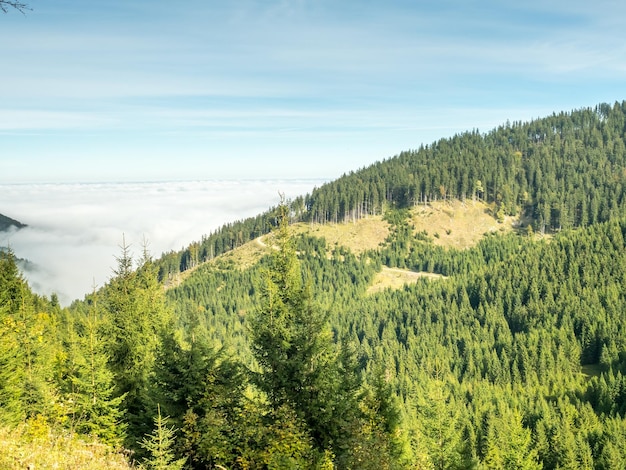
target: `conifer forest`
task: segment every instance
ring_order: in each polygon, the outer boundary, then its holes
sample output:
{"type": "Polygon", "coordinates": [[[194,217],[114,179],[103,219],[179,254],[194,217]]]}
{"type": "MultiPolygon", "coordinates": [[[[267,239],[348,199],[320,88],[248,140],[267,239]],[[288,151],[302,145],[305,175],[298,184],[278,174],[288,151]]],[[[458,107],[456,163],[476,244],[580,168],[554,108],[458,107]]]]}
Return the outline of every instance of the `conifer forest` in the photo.
{"type": "Polygon", "coordinates": [[[68,451],[90,451],[89,461],[58,468],[233,469],[626,469],[626,101],[553,114],[530,122],[508,122],[484,134],[473,130],[414,149],[345,175],[293,200],[283,200],[258,216],[230,223],[179,250],[157,255],[122,244],[109,282],[66,307],[31,290],[10,248],[0,251],[0,468],[26,468],[37,445],[68,451]],[[415,229],[420,208],[453,204],[482,205],[496,225],[512,221],[512,230],[491,230],[470,246],[459,249],[439,243],[449,234],[415,229]],[[380,220],[388,234],[376,247],[357,250],[317,235],[319,226],[352,226],[364,219],[380,220]],[[428,274],[398,288],[369,289],[377,275],[386,268],[428,274]],[[245,262],[234,254],[253,245],[259,253],[245,262]]]}

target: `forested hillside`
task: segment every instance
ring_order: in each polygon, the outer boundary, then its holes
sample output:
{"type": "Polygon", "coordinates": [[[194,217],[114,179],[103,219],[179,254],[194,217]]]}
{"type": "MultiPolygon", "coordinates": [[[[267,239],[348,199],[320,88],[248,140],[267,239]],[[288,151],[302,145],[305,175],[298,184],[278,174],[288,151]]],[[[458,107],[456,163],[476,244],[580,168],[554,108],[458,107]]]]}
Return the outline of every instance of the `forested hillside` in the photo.
{"type": "MultiPolygon", "coordinates": [[[[9,250],[0,254],[0,436],[17,434],[23,444],[69,439],[73,447],[95,440],[111,462],[118,462],[123,448],[127,459],[148,468],[488,469],[626,469],[626,211],[624,202],[626,102],[501,127],[483,135],[472,131],[349,174],[293,201],[285,201],[258,217],[230,224],[180,252],[153,259],[146,250],[137,257],[124,245],[109,283],[67,309],[31,293],[9,250]],[[443,244],[446,235],[415,221],[431,214],[422,207],[485,208],[497,227],[463,248],[443,244]],[[386,239],[359,249],[324,238],[323,223],[353,228],[354,219],[384,218],[386,239]],[[399,288],[370,290],[382,267],[440,274],[417,279],[399,288]]],[[[29,465],[27,453],[14,451],[0,463],[12,469],[29,465]]]]}
{"type": "MultiPolygon", "coordinates": [[[[384,371],[385,379],[397,395],[403,414],[402,428],[407,461],[420,468],[622,468],[625,461],[626,414],[626,318],[624,314],[626,280],[625,221],[606,222],[578,231],[565,231],[546,241],[523,234],[490,235],[474,248],[462,251],[441,249],[406,228],[406,218],[400,217],[386,248],[357,257],[345,250],[328,248],[322,239],[303,237],[297,249],[310,277],[315,299],[329,311],[335,336],[354,346],[364,377],[384,371]],[[448,275],[447,280],[423,280],[405,288],[367,296],[365,290],[382,261],[421,270],[427,265],[448,275]]],[[[246,363],[250,358],[246,337],[246,314],[254,307],[258,268],[241,272],[216,264],[199,271],[169,294],[179,315],[188,322],[201,321],[215,342],[231,344],[246,363]]]]}
{"type": "MultiPolygon", "coordinates": [[[[351,221],[370,215],[381,214],[390,207],[404,208],[433,201],[455,199],[479,199],[494,205],[494,215],[501,220],[507,215],[523,215],[530,218],[533,230],[543,233],[549,233],[566,228],[582,227],[626,215],[626,147],[624,143],[624,131],[626,120],[626,101],[556,114],[529,122],[507,123],[485,134],[473,131],[443,139],[415,150],[407,151],[369,167],[352,172],[313,190],[311,194],[292,200],[293,219],[324,224],[351,221]]],[[[167,254],[161,263],[160,278],[166,279],[270,231],[276,219],[273,209],[256,217],[228,224],[182,251],[167,254]]]]}

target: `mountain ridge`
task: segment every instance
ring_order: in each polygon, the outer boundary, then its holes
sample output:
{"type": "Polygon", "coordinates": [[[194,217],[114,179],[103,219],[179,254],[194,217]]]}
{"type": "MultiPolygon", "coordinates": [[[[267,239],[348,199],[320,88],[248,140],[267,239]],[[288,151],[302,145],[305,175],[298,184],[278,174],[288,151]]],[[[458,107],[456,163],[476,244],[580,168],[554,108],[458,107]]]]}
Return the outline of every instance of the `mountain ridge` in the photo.
{"type": "MultiPolygon", "coordinates": [[[[563,112],[526,122],[509,122],[481,135],[478,131],[470,131],[437,141],[348,173],[313,190],[310,194],[294,198],[290,203],[292,220],[324,224],[358,220],[371,215],[383,215],[389,208],[407,208],[438,201],[459,200],[480,200],[490,204],[493,215],[499,220],[519,216],[523,227],[542,234],[554,233],[564,228],[584,226],[626,214],[626,145],[623,137],[626,118],[626,101],[605,104],[563,112]]],[[[256,216],[226,224],[182,250],[166,253],[161,257],[159,279],[164,280],[269,232],[275,225],[276,207],[256,216]]]]}
{"type": "Polygon", "coordinates": [[[27,225],[20,222],[14,219],[4,215],[0,213],[0,232],[9,230],[13,227],[19,229],[27,227],[27,225]]]}

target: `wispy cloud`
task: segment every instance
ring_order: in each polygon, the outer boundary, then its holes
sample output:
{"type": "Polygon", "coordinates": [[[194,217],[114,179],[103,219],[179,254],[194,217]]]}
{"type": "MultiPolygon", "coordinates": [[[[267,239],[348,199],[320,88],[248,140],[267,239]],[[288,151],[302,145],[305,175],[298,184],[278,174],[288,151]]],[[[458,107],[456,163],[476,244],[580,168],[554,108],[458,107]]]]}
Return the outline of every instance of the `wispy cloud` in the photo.
{"type": "Polygon", "coordinates": [[[4,109],[0,109],[0,131],[11,130],[44,129],[80,129],[111,126],[111,120],[106,118],[101,114],[97,114],[85,112],[58,111],[44,110],[4,109]]]}
{"type": "Polygon", "coordinates": [[[179,8],[153,2],[112,0],[108,3],[67,0],[50,5],[39,5],[27,18],[3,23],[0,39],[12,47],[0,50],[3,73],[0,79],[0,133],[0,153],[25,164],[0,162],[0,181],[62,180],[59,162],[71,161],[71,179],[92,178],[94,171],[106,178],[142,178],[149,160],[151,169],[162,171],[161,179],[180,172],[179,163],[192,163],[203,178],[234,174],[243,167],[268,176],[286,169],[285,158],[291,154],[290,176],[308,176],[312,170],[329,177],[357,162],[357,167],[464,129],[494,127],[502,115],[511,120],[622,99],[626,67],[626,36],[622,25],[626,4],[609,0],[544,2],[539,0],[520,2],[443,0],[438,2],[378,1],[282,1],[202,2],[195,0],[179,8]],[[124,161],[123,173],[106,167],[124,161]],[[315,157],[316,170],[308,160],[315,157]]]}
{"type": "MultiPolygon", "coordinates": [[[[211,2],[192,0],[181,7],[162,2],[112,0],[107,2],[64,1],[38,3],[29,15],[3,18],[0,41],[11,46],[0,49],[3,72],[0,78],[0,183],[32,181],[109,181],[228,178],[333,177],[405,150],[469,129],[489,130],[507,120],[527,120],[551,113],[621,99],[626,72],[625,3],[612,0],[527,1],[523,2],[444,0],[435,2],[389,1],[246,0],[238,2],[211,2]]],[[[151,185],[0,185],[0,211],[31,225],[10,237],[12,245],[43,268],[30,279],[44,291],[57,290],[71,299],[106,281],[122,232],[136,248],[145,233],[156,253],[177,248],[226,221],[259,212],[274,202],[282,183],[211,183],[151,185]]]]}

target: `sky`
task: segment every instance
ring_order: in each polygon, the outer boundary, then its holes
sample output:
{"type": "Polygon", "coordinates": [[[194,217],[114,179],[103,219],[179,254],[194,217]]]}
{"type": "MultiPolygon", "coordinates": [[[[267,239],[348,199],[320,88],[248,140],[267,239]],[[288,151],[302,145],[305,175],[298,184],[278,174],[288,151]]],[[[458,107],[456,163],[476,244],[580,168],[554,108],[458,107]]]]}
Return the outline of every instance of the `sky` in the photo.
{"type": "MultiPolygon", "coordinates": [[[[619,0],[531,0],[527,1],[463,0],[263,0],[166,2],[158,0],[25,0],[32,9],[24,15],[14,11],[0,15],[0,184],[214,180],[331,178],[466,130],[488,131],[507,121],[522,121],[626,98],[626,2],[619,0]]],[[[0,198],[0,213],[10,203],[0,198]]]]}

